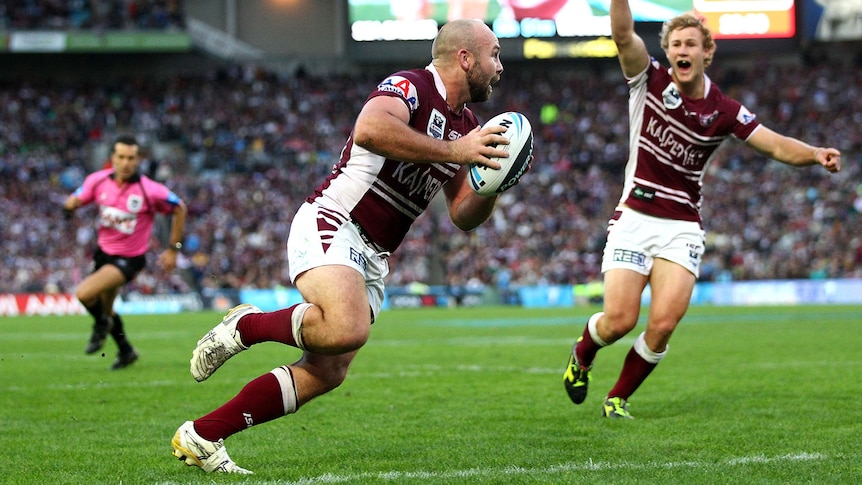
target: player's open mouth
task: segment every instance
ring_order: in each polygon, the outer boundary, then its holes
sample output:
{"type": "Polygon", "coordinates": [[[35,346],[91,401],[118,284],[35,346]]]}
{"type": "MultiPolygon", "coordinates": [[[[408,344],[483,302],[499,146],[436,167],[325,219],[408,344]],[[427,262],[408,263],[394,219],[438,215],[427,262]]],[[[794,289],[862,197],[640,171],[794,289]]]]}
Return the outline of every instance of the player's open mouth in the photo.
{"type": "Polygon", "coordinates": [[[691,68],[691,62],[687,60],[680,60],[678,61],[677,62],[677,66],[679,70],[686,70],[690,68],[691,68]]]}

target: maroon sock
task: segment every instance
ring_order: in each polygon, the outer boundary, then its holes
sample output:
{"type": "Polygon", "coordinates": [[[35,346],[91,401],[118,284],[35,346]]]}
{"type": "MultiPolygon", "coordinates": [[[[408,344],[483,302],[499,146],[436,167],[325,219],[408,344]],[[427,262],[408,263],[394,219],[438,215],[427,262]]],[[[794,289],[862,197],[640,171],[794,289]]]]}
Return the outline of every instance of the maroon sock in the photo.
{"type": "Polygon", "coordinates": [[[578,362],[581,366],[590,367],[592,364],[596,354],[601,347],[594,342],[590,334],[588,324],[584,330],[582,336],[583,338],[577,344],[575,349],[578,362]]]}
{"type": "Polygon", "coordinates": [[[285,415],[285,410],[282,393],[277,377],[270,372],[249,382],[234,398],[210,413],[194,421],[194,427],[197,433],[206,440],[213,441],[228,437],[254,425],[261,424],[285,415]]]}
{"type": "Polygon", "coordinates": [[[273,341],[296,347],[296,343],[292,331],[291,315],[298,304],[288,308],[268,313],[253,313],[243,316],[237,324],[237,329],[243,343],[246,347],[262,342],[273,341]]]}
{"type": "Polygon", "coordinates": [[[608,394],[608,397],[619,397],[627,400],[638,388],[657,365],[646,361],[632,348],[628,353],[625,359],[623,367],[618,381],[608,394]]]}

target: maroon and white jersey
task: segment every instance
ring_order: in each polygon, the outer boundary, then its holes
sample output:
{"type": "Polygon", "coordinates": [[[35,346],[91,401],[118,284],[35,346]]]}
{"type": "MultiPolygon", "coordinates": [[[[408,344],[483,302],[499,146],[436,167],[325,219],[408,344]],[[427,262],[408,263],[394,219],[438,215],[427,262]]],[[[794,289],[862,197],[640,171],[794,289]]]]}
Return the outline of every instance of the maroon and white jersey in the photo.
{"type": "MultiPolygon", "coordinates": [[[[400,244],[414,221],[426,208],[445,183],[452,179],[462,167],[453,163],[413,164],[383,157],[354,144],[352,132],[332,172],[307,200],[349,217],[360,225],[375,244],[392,253],[400,244]]],[[[402,100],[410,111],[410,126],[426,135],[442,140],[454,140],[468,133],[479,124],[475,116],[466,106],[459,115],[450,112],[446,100],[445,86],[435,68],[430,65],[424,69],[415,69],[396,72],[381,82],[365,102],[377,96],[391,96],[402,100]]]]}
{"type": "Polygon", "coordinates": [[[657,217],[700,222],[702,180],[708,164],[723,141],[731,135],[746,141],[760,125],[756,117],[737,101],[725,95],[705,75],[705,95],[703,99],[691,99],[680,93],[674,83],[669,69],[662,66],[653,58],[645,71],[629,79],[630,152],[625,171],[625,180],[620,203],[640,212],[657,217]]]}

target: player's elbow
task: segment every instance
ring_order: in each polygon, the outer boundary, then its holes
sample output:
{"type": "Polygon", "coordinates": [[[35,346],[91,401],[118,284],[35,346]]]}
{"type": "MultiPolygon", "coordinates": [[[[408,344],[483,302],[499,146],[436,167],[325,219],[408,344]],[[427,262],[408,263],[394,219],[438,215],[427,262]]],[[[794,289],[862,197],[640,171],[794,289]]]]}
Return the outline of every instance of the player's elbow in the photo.
{"type": "Polygon", "coordinates": [[[483,210],[482,214],[474,212],[469,214],[459,213],[458,212],[450,214],[450,221],[459,229],[466,232],[474,230],[483,223],[490,217],[490,210],[486,214],[483,210]]]}
{"type": "Polygon", "coordinates": [[[452,219],[453,224],[459,229],[465,232],[471,231],[477,227],[481,224],[481,222],[475,223],[471,221],[470,222],[462,220],[452,219]]]}
{"type": "Polygon", "coordinates": [[[611,38],[621,52],[635,44],[635,36],[634,25],[616,23],[612,25],[611,38]]]}
{"type": "Polygon", "coordinates": [[[353,143],[358,146],[370,150],[373,145],[374,135],[371,129],[363,124],[357,123],[354,128],[353,135],[353,143]]]}
{"type": "Polygon", "coordinates": [[[367,124],[357,124],[354,129],[353,138],[353,144],[373,153],[380,154],[386,156],[390,154],[385,143],[386,139],[384,134],[374,127],[367,124]]]}

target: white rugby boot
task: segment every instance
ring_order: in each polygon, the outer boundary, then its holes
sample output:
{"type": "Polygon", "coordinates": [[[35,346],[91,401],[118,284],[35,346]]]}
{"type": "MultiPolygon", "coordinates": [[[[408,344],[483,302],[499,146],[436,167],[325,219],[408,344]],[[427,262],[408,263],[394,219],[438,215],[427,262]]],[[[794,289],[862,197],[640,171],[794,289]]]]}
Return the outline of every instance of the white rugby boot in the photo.
{"type": "Polygon", "coordinates": [[[230,358],[240,352],[247,349],[242,343],[237,330],[237,323],[243,316],[254,313],[264,313],[257,307],[250,304],[241,304],[228,311],[223,320],[198,341],[190,362],[190,371],[193,377],[199,382],[206,380],[221,366],[230,358]]]}
{"type": "Polygon", "coordinates": [[[179,427],[171,441],[174,456],[183,461],[189,466],[197,466],[206,472],[246,474],[253,474],[253,472],[240,467],[229,457],[224,445],[223,439],[216,441],[204,440],[195,430],[192,421],[187,421],[179,427]]]}

